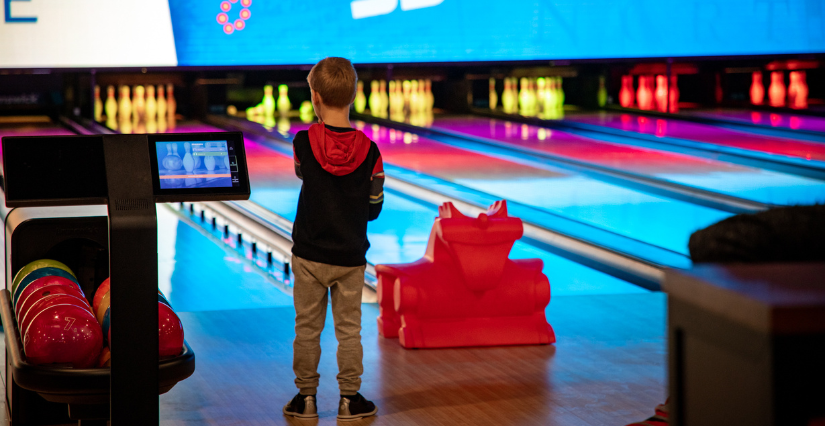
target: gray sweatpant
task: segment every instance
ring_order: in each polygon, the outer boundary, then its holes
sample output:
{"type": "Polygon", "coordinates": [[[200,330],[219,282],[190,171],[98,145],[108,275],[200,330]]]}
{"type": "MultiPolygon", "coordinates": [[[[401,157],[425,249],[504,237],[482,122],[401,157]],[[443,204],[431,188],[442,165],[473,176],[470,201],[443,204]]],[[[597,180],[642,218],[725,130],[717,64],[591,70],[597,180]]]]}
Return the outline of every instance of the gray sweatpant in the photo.
{"type": "Polygon", "coordinates": [[[361,303],[366,265],[355,267],[346,267],[330,265],[311,261],[292,255],[292,263],[295,280],[293,294],[296,313],[296,336],[293,347],[293,369],[296,376],[295,383],[302,395],[315,395],[319,382],[318,367],[321,353],[320,336],[325,324],[329,292],[332,296],[332,310],[338,344],[337,357],[339,372],[337,376],[340,393],[344,395],[354,395],[360,388],[363,371],[363,350],[361,342],[361,303]]]}

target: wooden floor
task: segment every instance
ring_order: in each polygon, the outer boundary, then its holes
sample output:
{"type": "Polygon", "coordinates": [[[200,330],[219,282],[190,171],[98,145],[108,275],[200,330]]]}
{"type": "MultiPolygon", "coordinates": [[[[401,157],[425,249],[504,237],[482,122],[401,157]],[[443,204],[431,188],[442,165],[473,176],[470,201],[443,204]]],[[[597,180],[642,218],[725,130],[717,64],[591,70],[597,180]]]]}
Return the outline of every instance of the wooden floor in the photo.
{"type": "MultiPolygon", "coordinates": [[[[362,393],[379,405],[379,416],[350,425],[622,425],[649,417],[655,405],[664,401],[666,390],[666,295],[659,293],[650,294],[554,297],[548,310],[548,319],[557,332],[558,343],[548,346],[435,350],[405,350],[396,341],[377,336],[375,321],[377,306],[364,304],[364,371],[362,393]]],[[[291,366],[294,312],[291,307],[182,313],[187,339],[196,352],[197,368],[195,375],[161,397],[161,425],[334,425],[338,392],[336,384],[335,337],[329,326],[322,336],[321,385],[318,392],[320,419],[312,421],[287,419],[281,413],[282,406],[296,393],[291,366]]]]}

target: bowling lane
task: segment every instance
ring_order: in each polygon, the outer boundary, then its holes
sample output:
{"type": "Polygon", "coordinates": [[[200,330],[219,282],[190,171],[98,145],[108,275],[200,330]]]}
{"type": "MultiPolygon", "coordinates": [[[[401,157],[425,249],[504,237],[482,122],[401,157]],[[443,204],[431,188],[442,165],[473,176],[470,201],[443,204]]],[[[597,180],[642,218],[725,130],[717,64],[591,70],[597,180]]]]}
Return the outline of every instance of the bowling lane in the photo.
{"type": "MultiPolygon", "coordinates": [[[[463,186],[550,212],[678,253],[687,254],[687,241],[692,232],[728,217],[730,213],[652,195],[596,180],[570,171],[542,169],[458,148],[410,133],[399,131],[378,125],[370,125],[357,121],[353,124],[378,144],[386,163],[434,176],[463,186]]],[[[294,132],[306,128],[308,124],[295,124],[289,131],[294,132]]]]}
{"type": "MultiPolygon", "coordinates": [[[[368,235],[372,247],[367,254],[368,261],[374,264],[387,263],[403,263],[415,261],[423,256],[434,218],[438,215],[437,208],[420,204],[392,191],[385,191],[385,203],[380,217],[369,224],[368,235]]],[[[294,222],[301,182],[294,174],[293,158],[255,140],[245,139],[245,145],[247,153],[252,191],[251,200],[294,222]]],[[[647,292],[636,286],[518,241],[511,252],[511,258],[541,258],[544,263],[544,272],[551,281],[554,295],[614,294],[647,292]]],[[[185,123],[177,127],[176,132],[199,132],[220,131],[214,127],[202,124],[185,123]]],[[[300,124],[290,130],[297,131],[308,126],[300,124]]]]}
{"type": "Polygon", "coordinates": [[[825,182],[793,175],[680,154],[602,141],[558,130],[553,130],[531,125],[477,116],[436,116],[429,127],[502,142],[516,146],[575,160],[612,168],[770,204],[811,204],[825,202],[825,182]]]}
{"type": "Polygon", "coordinates": [[[168,297],[177,312],[250,309],[292,305],[292,298],[280,289],[275,278],[254,267],[241,250],[236,250],[215,239],[208,231],[197,225],[188,223],[165,205],[158,205],[158,286],[168,297]]]}
{"type": "Polygon", "coordinates": [[[586,114],[571,114],[565,117],[566,121],[602,126],[620,130],[651,135],[661,138],[668,137],[682,139],[751,151],[766,153],[790,157],[799,160],[807,160],[813,162],[825,162],[825,144],[821,143],[803,141],[786,138],[765,136],[744,131],[734,130],[703,124],[692,123],[675,119],[655,118],[638,114],[628,113],[601,112],[586,114]]]}
{"type": "Polygon", "coordinates": [[[781,112],[773,112],[749,110],[725,109],[716,109],[714,110],[684,111],[682,113],[690,116],[703,117],[740,123],[752,124],[769,127],[825,133],[825,118],[806,115],[781,112]]]}

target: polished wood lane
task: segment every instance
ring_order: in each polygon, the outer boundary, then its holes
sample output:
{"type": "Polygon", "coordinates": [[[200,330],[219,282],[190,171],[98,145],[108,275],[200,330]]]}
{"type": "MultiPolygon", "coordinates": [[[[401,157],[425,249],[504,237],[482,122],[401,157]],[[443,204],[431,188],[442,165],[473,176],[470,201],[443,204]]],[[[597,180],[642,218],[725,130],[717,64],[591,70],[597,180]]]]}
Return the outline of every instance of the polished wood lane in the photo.
{"type": "MultiPolygon", "coordinates": [[[[364,305],[364,327],[365,371],[362,393],[379,404],[379,417],[349,424],[392,425],[621,425],[648,417],[666,395],[665,311],[666,296],[660,293],[624,295],[554,297],[547,312],[558,338],[557,345],[514,347],[424,350],[405,350],[394,340],[378,337],[375,324],[376,305],[364,305]]],[[[189,342],[197,353],[197,372],[161,398],[162,425],[231,425],[334,424],[338,394],[336,383],[335,340],[330,323],[322,336],[321,384],[319,392],[319,421],[300,421],[284,418],[280,408],[296,393],[291,367],[294,311],[286,306],[262,309],[181,313],[189,342]]]]}

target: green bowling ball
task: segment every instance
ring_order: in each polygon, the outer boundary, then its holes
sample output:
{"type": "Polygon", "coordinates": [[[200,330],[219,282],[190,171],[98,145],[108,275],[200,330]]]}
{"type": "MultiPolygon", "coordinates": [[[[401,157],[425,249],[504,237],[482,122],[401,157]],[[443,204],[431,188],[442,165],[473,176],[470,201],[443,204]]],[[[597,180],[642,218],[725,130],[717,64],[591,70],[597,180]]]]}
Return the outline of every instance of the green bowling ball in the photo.
{"type": "Polygon", "coordinates": [[[33,271],[41,268],[50,267],[61,269],[69,273],[72,277],[76,279],[74,274],[69,267],[59,261],[48,259],[40,259],[29,263],[19,270],[14,277],[11,292],[13,294],[23,277],[24,277],[33,271]]]}

